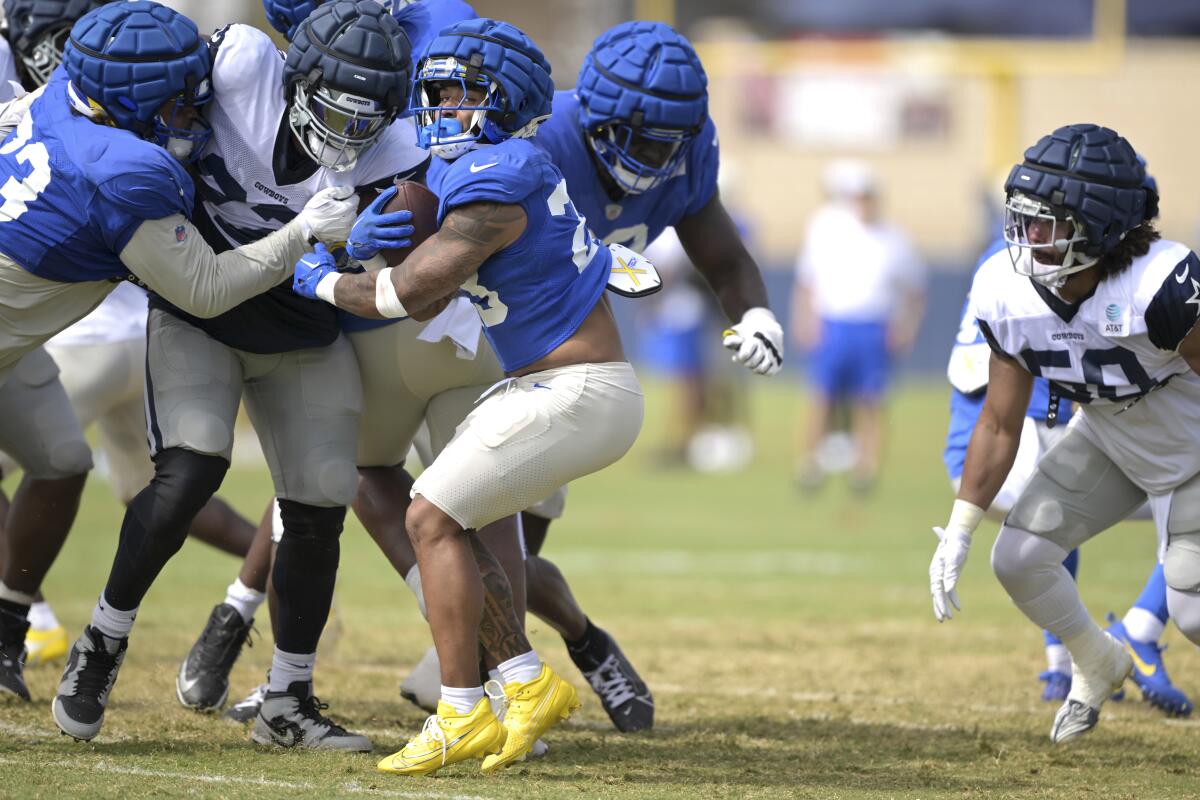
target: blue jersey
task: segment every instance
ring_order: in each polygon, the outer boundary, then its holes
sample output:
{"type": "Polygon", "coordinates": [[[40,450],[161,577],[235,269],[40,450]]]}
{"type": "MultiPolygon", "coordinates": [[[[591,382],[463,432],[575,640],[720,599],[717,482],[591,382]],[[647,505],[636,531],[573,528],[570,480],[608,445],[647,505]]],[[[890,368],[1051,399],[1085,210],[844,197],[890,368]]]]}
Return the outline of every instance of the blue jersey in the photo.
{"type": "Polygon", "coordinates": [[[505,371],[510,373],[544,357],[575,333],[593,309],[605,289],[611,266],[610,251],[588,234],[585,220],[578,214],[567,192],[567,182],[542,150],[526,139],[510,139],[500,144],[481,148],[450,162],[435,158],[428,172],[428,185],[439,197],[438,226],[452,209],[474,202],[494,202],[521,206],[527,217],[525,230],[516,241],[489,257],[463,286],[477,308],[486,334],[505,371]]]}
{"type": "Polygon", "coordinates": [[[571,91],[557,91],[554,98],[552,116],[540,128],[535,141],[549,153],[551,159],[567,180],[575,206],[584,217],[594,235],[607,243],[621,243],[640,253],[666,229],[701,210],[716,193],[719,162],[719,148],[716,130],[711,118],[688,145],[689,151],[676,174],[648,192],[622,195],[616,200],[610,199],[600,173],[604,168],[595,161],[578,123],[579,101],[571,91]]]}
{"type": "MultiPolygon", "coordinates": [[[[950,479],[956,479],[961,476],[967,448],[976,422],[982,410],[986,395],[986,384],[976,392],[967,393],[952,387],[950,402],[950,419],[943,459],[950,479]]],[[[986,341],[976,322],[974,312],[970,310],[970,297],[964,303],[963,324],[959,332],[955,347],[987,347],[986,341]]],[[[1050,401],[1050,389],[1048,381],[1043,378],[1035,378],[1026,417],[1041,421],[1046,419],[1050,401]]],[[[993,255],[1004,249],[1006,245],[1002,236],[991,243],[976,264],[975,272],[993,255]]],[[[1066,424],[1072,413],[1071,402],[1064,400],[1059,403],[1057,424],[1066,424]]]]}
{"type": "Polygon", "coordinates": [[[411,45],[414,66],[418,64],[429,45],[442,30],[458,22],[478,18],[472,6],[462,0],[422,0],[422,1],[398,8],[393,15],[408,37],[411,45]]]}
{"type": "Polygon", "coordinates": [[[181,165],[164,149],[128,131],[95,123],[73,110],[67,94],[68,79],[61,66],[25,116],[0,147],[0,250],[33,275],[61,282],[82,282],[129,277],[119,255],[142,222],[178,214],[190,217],[193,201],[193,184],[181,165]]]}

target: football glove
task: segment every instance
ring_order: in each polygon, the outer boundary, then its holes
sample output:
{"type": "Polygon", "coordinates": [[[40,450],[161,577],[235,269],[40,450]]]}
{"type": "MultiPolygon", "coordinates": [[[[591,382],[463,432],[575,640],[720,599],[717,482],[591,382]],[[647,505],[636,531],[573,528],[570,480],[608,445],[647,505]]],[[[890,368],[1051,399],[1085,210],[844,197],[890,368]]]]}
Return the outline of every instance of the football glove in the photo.
{"type": "Polygon", "coordinates": [[[781,369],[783,362],[783,330],[771,311],[764,307],[756,307],[746,311],[739,323],[723,332],[723,346],[733,351],[732,361],[742,364],[757,374],[774,375],[781,369]]]}
{"type": "Polygon", "coordinates": [[[311,299],[322,299],[332,303],[332,285],[337,278],[330,279],[328,291],[317,292],[322,280],[330,275],[339,276],[335,259],[323,243],[317,243],[314,252],[307,253],[295,264],[293,291],[300,296],[311,299]]]}
{"type": "Polygon", "coordinates": [[[961,528],[951,526],[949,530],[934,526],[933,531],[940,539],[930,566],[930,587],[935,618],[940,622],[953,618],[952,606],[954,610],[962,610],[956,589],[956,585],[967,559],[971,542],[971,533],[961,528]]]}
{"type": "Polygon", "coordinates": [[[409,224],[412,219],[412,212],[405,210],[384,213],[383,208],[396,194],[398,190],[395,185],[382,192],[358,217],[352,227],[347,245],[347,250],[350,256],[360,261],[364,261],[373,257],[383,249],[398,249],[412,246],[411,237],[415,229],[409,224]]]}
{"type": "Polygon", "coordinates": [[[297,216],[306,237],[331,244],[338,244],[345,241],[352,227],[357,209],[357,196],[351,187],[335,186],[320,190],[308,201],[297,216]]]}

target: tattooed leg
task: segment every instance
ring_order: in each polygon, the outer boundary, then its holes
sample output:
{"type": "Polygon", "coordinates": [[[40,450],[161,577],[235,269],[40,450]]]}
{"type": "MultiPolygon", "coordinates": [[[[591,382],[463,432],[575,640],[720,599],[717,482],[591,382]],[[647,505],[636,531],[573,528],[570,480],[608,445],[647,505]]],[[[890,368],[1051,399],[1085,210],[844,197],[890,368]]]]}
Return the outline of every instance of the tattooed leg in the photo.
{"type": "Polygon", "coordinates": [[[524,631],[524,591],[515,591],[514,587],[524,588],[523,555],[521,551],[514,516],[484,527],[477,536],[470,536],[470,542],[483,584],[484,592],[482,616],[479,635],[479,643],[486,664],[489,668],[532,649],[524,631]],[[492,550],[504,557],[502,562],[492,550]]]}

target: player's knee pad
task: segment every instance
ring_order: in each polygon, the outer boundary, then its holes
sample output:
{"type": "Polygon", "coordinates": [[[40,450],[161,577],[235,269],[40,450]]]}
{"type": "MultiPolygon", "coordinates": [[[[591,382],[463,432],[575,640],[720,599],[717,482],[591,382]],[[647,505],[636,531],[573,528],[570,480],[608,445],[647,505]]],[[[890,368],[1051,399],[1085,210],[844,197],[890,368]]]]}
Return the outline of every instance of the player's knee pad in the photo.
{"type": "Polygon", "coordinates": [[[1019,602],[1039,592],[1047,573],[1059,568],[1068,552],[1055,543],[1039,535],[1009,524],[1005,523],[996,539],[991,555],[991,564],[996,577],[1011,597],[1019,602]]]}
{"type": "Polygon", "coordinates": [[[1168,611],[1172,620],[1184,635],[1195,644],[1200,645],[1200,593],[1192,592],[1186,592],[1168,588],[1167,593],[1167,603],[1168,611]]]}
{"type": "Polygon", "coordinates": [[[1200,592],[1200,532],[1170,533],[1163,563],[1165,581],[1168,587],[1180,592],[1200,592]]]}
{"type": "Polygon", "coordinates": [[[135,496],[128,505],[128,510],[149,535],[147,545],[169,551],[168,557],[181,547],[194,518],[220,486],[229,465],[223,457],[196,453],[182,448],[168,448],[155,455],[155,474],[149,485],[135,496]]]}

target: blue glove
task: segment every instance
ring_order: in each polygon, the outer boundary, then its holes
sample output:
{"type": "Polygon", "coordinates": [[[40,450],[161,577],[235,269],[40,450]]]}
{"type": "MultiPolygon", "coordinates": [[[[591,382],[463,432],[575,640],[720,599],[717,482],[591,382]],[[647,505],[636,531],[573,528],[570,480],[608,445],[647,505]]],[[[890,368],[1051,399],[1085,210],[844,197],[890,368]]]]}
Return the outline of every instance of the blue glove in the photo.
{"type": "Polygon", "coordinates": [[[315,245],[315,252],[303,255],[295,266],[293,286],[293,291],[300,296],[312,299],[318,299],[316,292],[318,284],[328,274],[337,272],[335,259],[322,242],[315,245]]]}
{"type": "Polygon", "coordinates": [[[351,257],[361,261],[375,256],[380,250],[405,248],[411,246],[411,238],[415,229],[409,224],[412,218],[411,212],[406,210],[384,213],[381,209],[397,194],[398,188],[393,186],[380,194],[358,217],[352,227],[347,245],[347,250],[351,257]]]}

